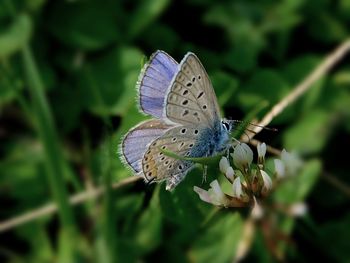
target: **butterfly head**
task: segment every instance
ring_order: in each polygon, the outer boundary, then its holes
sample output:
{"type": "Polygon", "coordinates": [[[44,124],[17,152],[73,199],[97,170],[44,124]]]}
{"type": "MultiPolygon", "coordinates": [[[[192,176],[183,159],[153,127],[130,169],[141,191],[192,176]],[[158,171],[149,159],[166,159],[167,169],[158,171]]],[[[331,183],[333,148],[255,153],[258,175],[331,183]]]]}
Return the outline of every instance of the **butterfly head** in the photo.
{"type": "Polygon", "coordinates": [[[233,127],[233,121],[225,119],[222,119],[221,121],[222,129],[228,133],[230,133],[233,127]]]}

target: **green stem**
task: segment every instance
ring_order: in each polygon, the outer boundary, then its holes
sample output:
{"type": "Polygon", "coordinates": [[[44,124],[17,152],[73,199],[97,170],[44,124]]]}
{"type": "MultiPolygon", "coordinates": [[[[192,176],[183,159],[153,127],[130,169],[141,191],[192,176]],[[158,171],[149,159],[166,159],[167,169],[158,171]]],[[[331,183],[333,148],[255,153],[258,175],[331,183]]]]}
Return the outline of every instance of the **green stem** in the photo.
{"type": "Polygon", "coordinates": [[[28,88],[31,96],[37,128],[44,148],[46,160],[47,174],[52,193],[58,206],[59,214],[62,225],[68,229],[74,229],[74,220],[72,211],[68,200],[68,196],[64,181],[64,160],[58,142],[58,137],[56,133],[55,126],[50,108],[44,93],[44,89],[38,70],[30,49],[26,44],[21,51],[23,60],[24,69],[26,73],[28,82],[28,88]]]}

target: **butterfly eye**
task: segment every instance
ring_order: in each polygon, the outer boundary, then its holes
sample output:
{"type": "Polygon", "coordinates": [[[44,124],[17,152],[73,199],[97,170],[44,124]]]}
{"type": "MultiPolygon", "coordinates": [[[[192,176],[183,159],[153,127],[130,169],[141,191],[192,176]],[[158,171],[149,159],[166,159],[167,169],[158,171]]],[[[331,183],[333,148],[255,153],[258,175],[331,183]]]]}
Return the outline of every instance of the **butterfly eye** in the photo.
{"type": "Polygon", "coordinates": [[[222,124],[225,130],[229,131],[230,129],[230,125],[226,122],[223,121],[222,124]]]}

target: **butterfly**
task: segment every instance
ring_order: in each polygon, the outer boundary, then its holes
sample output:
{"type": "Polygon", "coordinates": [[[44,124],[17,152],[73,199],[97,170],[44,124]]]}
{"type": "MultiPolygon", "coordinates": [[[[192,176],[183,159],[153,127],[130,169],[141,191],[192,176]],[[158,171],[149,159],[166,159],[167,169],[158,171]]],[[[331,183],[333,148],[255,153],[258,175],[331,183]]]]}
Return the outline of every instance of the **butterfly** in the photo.
{"type": "Polygon", "coordinates": [[[216,96],[210,80],[203,66],[195,54],[188,52],[179,64],[166,52],[157,50],[150,58],[141,71],[137,84],[138,96],[140,111],[155,118],[143,122],[130,129],[123,139],[120,147],[122,161],[130,167],[134,173],[142,176],[147,182],[159,182],[166,181],[166,190],[172,190],[184,179],[186,175],[194,166],[194,162],[185,158],[179,159],[168,156],[164,151],[170,151],[179,156],[190,157],[208,157],[226,150],[230,141],[230,132],[232,128],[232,122],[221,118],[216,96]]]}

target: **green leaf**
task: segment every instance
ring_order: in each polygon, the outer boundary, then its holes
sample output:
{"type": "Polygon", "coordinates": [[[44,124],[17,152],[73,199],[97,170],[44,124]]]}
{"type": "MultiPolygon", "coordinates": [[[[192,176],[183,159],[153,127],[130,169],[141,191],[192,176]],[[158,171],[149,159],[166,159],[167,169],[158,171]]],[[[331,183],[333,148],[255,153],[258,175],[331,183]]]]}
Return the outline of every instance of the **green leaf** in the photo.
{"type": "MultiPolygon", "coordinates": [[[[304,55],[304,56],[297,58],[293,60],[287,64],[283,71],[284,78],[289,81],[290,85],[294,87],[303,81],[305,77],[307,77],[316,67],[320,63],[320,58],[314,55],[304,55]]],[[[322,94],[322,90],[324,83],[325,78],[321,78],[314,83],[313,83],[310,89],[297,101],[296,101],[292,107],[301,114],[313,108],[322,94]]]]}
{"type": "Polygon", "coordinates": [[[163,50],[164,50],[170,54],[172,54],[174,50],[176,50],[177,47],[181,46],[181,39],[177,31],[176,33],[175,29],[168,26],[164,24],[156,23],[155,23],[150,26],[140,33],[142,38],[146,45],[152,48],[157,47],[155,48],[156,50],[159,46],[163,50]]]}
{"type": "Polygon", "coordinates": [[[54,256],[54,251],[51,244],[49,234],[45,230],[46,224],[42,222],[48,221],[46,219],[44,220],[42,219],[37,222],[34,222],[29,225],[24,225],[20,227],[16,230],[17,234],[27,242],[31,247],[31,253],[30,257],[35,259],[33,261],[41,262],[48,262],[53,260],[54,256]],[[35,236],[35,239],[32,237],[35,236]]]}
{"type": "Polygon", "coordinates": [[[274,70],[270,69],[260,69],[248,81],[245,86],[244,93],[242,91],[242,95],[239,96],[240,101],[247,107],[248,106],[250,107],[257,104],[263,99],[269,100],[272,105],[277,102],[289,91],[289,86],[281,74],[274,70]]]}
{"type": "Polygon", "coordinates": [[[350,258],[349,242],[350,228],[349,230],[350,220],[350,213],[347,213],[347,215],[340,219],[330,221],[319,226],[318,225],[317,231],[318,229],[323,244],[325,249],[339,262],[348,262],[348,260],[344,260],[350,258]]]}
{"type": "Polygon", "coordinates": [[[335,73],[332,79],[335,85],[338,85],[346,87],[350,85],[350,73],[349,69],[344,69],[346,70],[342,70],[335,73]]]}
{"type": "Polygon", "coordinates": [[[0,66],[0,88],[0,108],[7,104],[8,104],[14,100],[14,99],[19,97],[20,91],[23,89],[24,83],[20,75],[19,76],[20,71],[18,65],[14,63],[8,63],[10,64],[0,66]]]}
{"type": "Polygon", "coordinates": [[[232,262],[236,253],[237,246],[240,241],[240,237],[242,233],[243,227],[244,222],[238,213],[227,213],[221,217],[215,222],[211,222],[211,225],[207,226],[200,235],[198,239],[194,241],[188,256],[191,258],[193,262],[214,262],[221,263],[232,262]]]}
{"type": "Polygon", "coordinates": [[[157,247],[161,243],[162,239],[162,216],[161,211],[159,208],[159,192],[160,186],[158,186],[156,190],[153,194],[149,207],[143,212],[134,226],[133,230],[135,237],[134,241],[137,248],[138,253],[143,254],[149,252],[157,247]]]}
{"type": "Polygon", "coordinates": [[[25,14],[21,14],[17,16],[16,15],[15,19],[9,27],[4,31],[0,33],[0,60],[10,56],[18,51],[26,45],[29,41],[32,34],[32,25],[31,20],[29,16],[25,14]]]}
{"type": "Polygon", "coordinates": [[[298,202],[302,202],[307,196],[316,182],[321,171],[322,166],[320,160],[314,159],[304,164],[300,172],[296,175],[292,177],[287,178],[283,181],[281,183],[273,194],[273,197],[276,202],[280,204],[292,204],[298,202]]]}
{"type": "Polygon", "coordinates": [[[47,0],[26,0],[25,3],[26,1],[26,6],[32,11],[37,11],[44,6],[45,3],[46,5],[47,0]]]}
{"type": "Polygon", "coordinates": [[[120,36],[117,19],[115,16],[118,11],[118,6],[110,3],[102,4],[98,1],[89,1],[65,2],[55,2],[52,11],[49,15],[49,19],[46,23],[51,33],[60,41],[66,45],[85,50],[94,50],[102,48],[118,40],[120,36]]]}
{"type": "MultiPolygon", "coordinates": [[[[189,237],[193,233],[200,227],[200,223],[194,225],[187,222],[201,222],[205,216],[210,211],[212,207],[201,201],[198,196],[193,190],[193,186],[197,185],[205,188],[207,185],[203,186],[202,179],[203,175],[201,171],[197,168],[187,174],[186,178],[175,188],[173,192],[166,191],[163,183],[159,194],[160,196],[160,203],[162,211],[164,216],[168,221],[180,226],[185,229],[187,229],[187,233],[179,233],[179,235],[183,235],[189,237]]],[[[211,169],[208,172],[209,177],[211,174],[211,169]]],[[[208,182],[210,182],[212,178],[207,178],[208,182]]]]}
{"type": "Polygon", "coordinates": [[[233,105],[232,101],[230,104],[230,99],[235,92],[238,88],[238,80],[225,72],[220,71],[214,73],[210,75],[210,78],[215,89],[215,92],[220,106],[224,106],[226,104],[233,105]]]}
{"type": "Polygon", "coordinates": [[[258,55],[258,50],[255,48],[250,45],[252,44],[238,44],[226,53],[224,57],[224,63],[230,68],[240,73],[244,73],[248,72],[252,70],[256,67],[257,63],[258,55]]]}
{"type": "Polygon", "coordinates": [[[55,99],[52,103],[55,117],[62,133],[66,133],[71,131],[79,125],[79,121],[80,115],[83,109],[83,105],[81,100],[76,100],[80,95],[78,89],[73,89],[67,85],[61,84],[59,88],[55,89],[52,94],[55,99]]]}
{"type": "Polygon", "coordinates": [[[78,240],[76,240],[78,236],[76,235],[72,235],[71,229],[67,228],[62,228],[59,232],[59,242],[58,247],[59,245],[58,252],[58,260],[61,262],[72,263],[76,262],[77,256],[76,250],[71,248],[76,248],[78,243],[76,241],[78,240]]]}
{"type": "Polygon", "coordinates": [[[283,134],[283,141],[286,148],[287,149],[295,150],[300,153],[308,153],[306,154],[316,153],[322,150],[326,143],[331,131],[330,128],[330,124],[332,120],[332,116],[330,113],[323,110],[319,110],[315,109],[315,110],[309,112],[303,116],[283,134]]]}
{"type": "MultiPolygon", "coordinates": [[[[37,141],[25,139],[18,144],[12,141],[2,144],[7,153],[6,158],[3,158],[0,163],[0,177],[2,178],[0,191],[3,192],[9,191],[10,197],[20,203],[22,208],[25,207],[34,207],[37,205],[43,204],[50,201],[48,189],[46,184],[47,180],[45,177],[45,172],[42,164],[44,160],[44,154],[42,148],[37,146],[37,141]],[[31,188],[26,186],[31,185],[31,188]]],[[[14,212],[19,212],[21,208],[12,207],[17,210],[6,209],[6,215],[9,216],[14,212]]]]}
{"type": "MultiPolygon", "coordinates": [[[[246,113],[247,112],[254,108],[262,103],[269,103],[269,105],[273,105],[276,103],[288,93],[290,87],[288,84],[280,74],[274,70],[268,69],[261,69],[256,72],[248,81],[244,86],[244,88],[238,95],[236,99],[238,104],[245,109],[246,113]]],[[[289,116],[290,118],[290,113],[284,113],[280,116],[281,120],[286,121],[289,116]]],[[[262,115],[265,111],[261,112],[262,115]]]]}
{"type": "Polygon", "coordinates": [[[129,39],[135,37],[150,24],[162,13],[170,2],[169,0],[144,0],[146,1],[141,1],[139,5],[137,7],[136,11],[132,14],[131,15],[127,32],[129,39]]]}
{"type": "Polygon", "coordinates": [[[130,108],[135,106],[136,89],[135,88],[139,72],[140,74],[142,55],[137,49],[124,47],[126,48],[116,48],[109,52],[92,63],[84,66],[78,77],[79,89],[80,89],[81,99],[88,109],[96,114],[103,115],[107,114],[124,115],[130,108]]]}
{"type": "Polygon", "coordinates": [[[330,13],[329,14],[326,10],[322,10],[309,16],[309,22],[307,25],[309,28],[310,34],[316,39],[324,43],[329,43],[338,42],[343,40],[348,37],[349,33],[347,26],[340,21],[337,17],[330,13]],[[319,29],[322,28],[322,30],[319,29]]]}
{"type": "MultiPolygon", "coordinates": [[[[35,112],[37,133],[39,134],[45,153],[45,164],[47,171],[46,175],[54,197],[58,207],[61,222],[64,227],[64,236],[75,234],[75,227],[73,213],[70,205],[69,204],[68,195],[65,183],[65,175],[67,175],[67,165],[66,161],[63,157],[62,151],[50,106],[44,92],[44,87],[34,58],[29,46],[25,45],[21,51],[22,55],[23,65],[27,77],[28,85],[28,90],[32,98],[33,110],[35,112]]],[[[72,251],[75,249],[72,245],[72,251]]]]}

